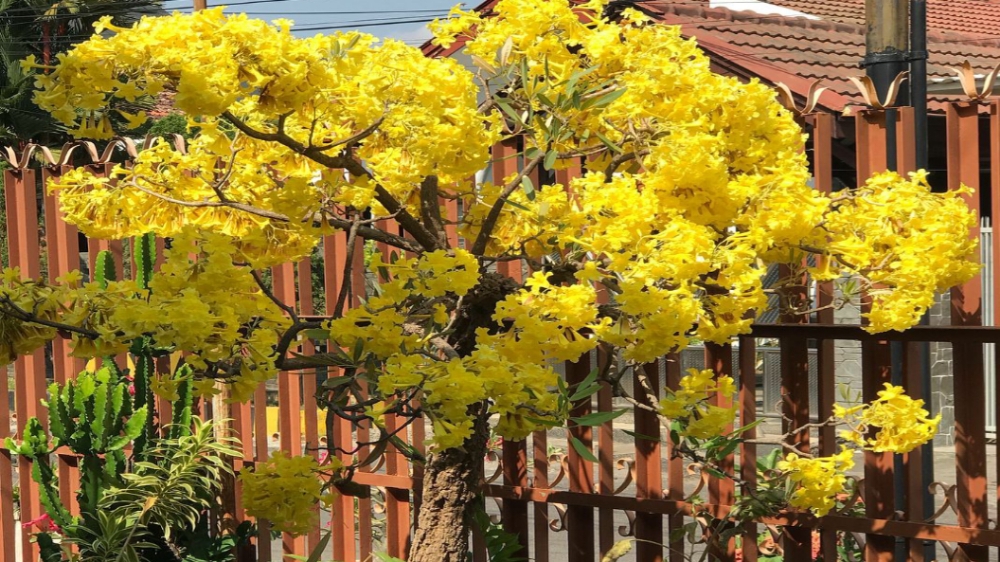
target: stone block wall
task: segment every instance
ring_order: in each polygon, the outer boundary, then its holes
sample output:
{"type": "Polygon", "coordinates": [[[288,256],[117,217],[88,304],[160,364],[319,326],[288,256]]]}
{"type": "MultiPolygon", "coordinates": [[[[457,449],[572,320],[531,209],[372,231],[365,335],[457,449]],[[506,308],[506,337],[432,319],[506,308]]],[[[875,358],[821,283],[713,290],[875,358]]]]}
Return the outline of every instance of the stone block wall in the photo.
{"type": "MultiPolygon", "coordinates": [[[[933,416],[941,412],[942,418],[936,444],[953,444],[954,411],[953,361],[951,345],[944,343],[930,343],[931,380],[931,399],[930,410],[933,416]]],[[[862,385],[861,342],[837,340],[835,344],[835,372],[838,385],[846,385],[850,390],[851,397],[861,393],[862,385]]],[[[936,301],[930,312],[931,325],[950,325],[950,295],[946,292],[937,296],[936,301]]],[[[849,305],[835,312],[835,322],[839,324],[859,324],[861,320],[860,309],[853,305],[849,305]]],[[[838,391],[837,400],[842,401],[838,391]]]]}

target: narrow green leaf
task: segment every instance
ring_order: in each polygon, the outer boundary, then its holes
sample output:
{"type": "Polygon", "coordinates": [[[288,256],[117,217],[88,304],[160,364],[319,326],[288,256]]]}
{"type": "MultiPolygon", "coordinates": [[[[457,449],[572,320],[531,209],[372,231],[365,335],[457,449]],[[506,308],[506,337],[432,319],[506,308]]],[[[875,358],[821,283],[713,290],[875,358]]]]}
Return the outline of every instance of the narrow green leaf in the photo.
{"type": "Polygon", "coordinates": [[[315,547],[306,562],[319,562],[323,555],[326,548],[330,541],[332,536],[332,532],[327,532],[320,540],[315,547]]]}
{"type": "Polygon", "coordinates": [[[536,195],[535,190],[533,183],[528,175],[524,175],[521,181],[522,186],[529,200],[534,201],[536,195]]]}
{"type": "Polygon", "coordinates": [[[571,418],[572,421],[578,425],[583,426],[594,426],[603,424],[619,417],[628,410],[622,409],[615,411],[609,411],[597,412],[582,416],[571,418]]]}
{"type": "Polygon", "coordinates": [[[594,131],[594,135],[598,137],[601,141],[606,146],[615,153],[620,154],[624,152],[620,147],[613,143],[613,142],[600,132],[594,131]]]}
{"type": "Polygon", "coordinates": [[[658,442],[661,440],[657,437],[643,434],[633,431],[629,430],[623,430],[623,432],[632,437],[638,439],[658,442]]]}
{"type": "Polygon", "coordinates": [[[599,462],[597,458],[589,448],[581,441],[575,437],[571,437],[570,439],[572,447],[576,450],[579,455],[590,462],[599,462]]]}
{"type": "Polygon", "coordinates": [[[626,91],[624,87],[617,89],[596,98],[592,98],[584,101],[582,105],[582,109],[599,108],[609,105],[622,96],[626,91]]]}
{"type": "MultiPolygon", "coordinates": [[[[599,372],[597,369],[592,369],[585,378],[576,385],[577,391],[578,392],[570,396],[571,402],[590,395],[589,393],[576,398],[574,397],[579,393],[579,389],[589,388],[592,384],[596,382],[599,372]]],[[[561,384],[559,389],[563,390],[561,384]]]]}

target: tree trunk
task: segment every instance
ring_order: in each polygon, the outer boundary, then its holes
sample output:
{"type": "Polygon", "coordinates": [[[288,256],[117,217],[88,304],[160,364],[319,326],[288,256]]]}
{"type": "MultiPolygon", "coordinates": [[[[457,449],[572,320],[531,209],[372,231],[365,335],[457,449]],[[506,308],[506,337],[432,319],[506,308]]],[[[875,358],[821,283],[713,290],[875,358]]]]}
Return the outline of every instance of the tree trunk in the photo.
{"type": "Polygon", "coordinates": [[[409,562],[464,562],[468,560],[469,538],[483,474],[483,466],[489,432],[486,416],[480,415],[476,417],[473,436],[466,440],[463,447],[443,451],[430,457],[426,465],[421,491],[421,507],[416,516],[416,527],[410,544],[409,562]]]}

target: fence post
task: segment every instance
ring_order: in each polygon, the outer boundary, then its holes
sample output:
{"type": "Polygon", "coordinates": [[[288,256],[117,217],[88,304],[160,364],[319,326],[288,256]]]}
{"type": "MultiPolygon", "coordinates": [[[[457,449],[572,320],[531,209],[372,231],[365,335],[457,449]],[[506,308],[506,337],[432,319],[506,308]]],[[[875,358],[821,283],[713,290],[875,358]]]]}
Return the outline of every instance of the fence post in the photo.
{"type": "MultiPolygon", "coordinates": [[[[660,424],[656,414],[635,406],[635,433],[655,439],[635,438],[636,497],[644,499],[663,499],[663,487],[661,465],[660,424]]],[[[637,513],[635,525],[636,550],[636,559],[651,562],[663,562],[663,549],[659,544],[663,543],[663,517],[658,515],[637,513]]],[[[645,378],[655,395],[661,395],[660,360],[644,366],[645,378]]],[[[637,390],[642,388],[641,375],[637,370],[635,377],[636,400],[657,408],[656,402],[648,400],[643,392],[637,390]]]]}
{"type": "MultiPolygon", "coordinates": [[[[813,169],[814,185],[816,190],[830,196],[833,191],[833,165],[832,140],[834,129],[834,117],[828,113],[811,115],[813,126],[811,137],[813,149],[813,169]]],[[[821,421],[828,418],[832,413],[836,397],[835,340],[823,339],[817,342],[817,419],[821,421]]],[[[815,316],[819,324],[833,324],[835,320],[832,306],[835,288],[832,281],[816,283],[815,300],[816,306],[819,310],[815,316]]],[[[836,428],[830,425],[822,427],[818,430],[819,444],[819,454],[824,457],[836,453],[836,428]]],[[[830,530],[822,530],[821,535],[821,552],[825,560],[835,560],[837,556],[837,533],[830,530]]]]}
{"type": "MultiPolygon", "coordinates": [[[[985,425],[985,382],[983,368],[983,346],[979,343],[954,342],[953,347],[955,389],[963,389],[955,394],[955,437],[958,520],[960,525],[972,528],[986,528],[989,524],[987,492],[985,425]]],[[[970,236],[979,239],[979,104],[975,102],[957,102],[946,105],[948,188],[954,190],[965,184],[977,191],[962,197],[975,215],[976,224],[970,236]]],[[[980,276],[959,287],[951,289],[951,317],[953,325],[977,326],[982,324],[980,276]]],[[[988,548],[975,545],[959,544],[956,561],[988,559],[988,548]]]]}
{"type": "MultiPolygon", "coordinates": [[[[4,183],[6,202],[9,260],[11,267],[19,267],[22,277],[34,279],[40,278],[40,251],[36,180],[36,171],[26,168],[4,171],[4,183]]],[[[18,357],[15,363],[15,394],[18,434],[21,438],[29,418],[36,417],[47,427],[46,411],[39,406],[46,395],[46,371],[44,348],[30,354],[18,357]]],[[[38,486],[31,477],[31,461],[21,457],[18,462],[21,509],[21,521],[30,521],[42,515],[38,486]]],[[[23,556],[27,559],[38,558],[38,547],[30,540],[31,528],[20,528],[23,556]]]]}

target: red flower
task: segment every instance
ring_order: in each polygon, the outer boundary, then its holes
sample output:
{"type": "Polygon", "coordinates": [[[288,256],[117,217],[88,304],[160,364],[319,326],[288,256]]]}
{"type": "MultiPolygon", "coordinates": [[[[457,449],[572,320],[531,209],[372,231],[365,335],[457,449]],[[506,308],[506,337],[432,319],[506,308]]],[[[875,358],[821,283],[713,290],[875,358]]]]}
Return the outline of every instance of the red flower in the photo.
{"type": "Polygon", "coordinates": [[[52,532],[61,533],[62,531],[60,527],[56,525],[48,514],[44,514],[34,519],[21,524],[23,528],[30,528],[36,525],[40,532],[52,532]]]}

